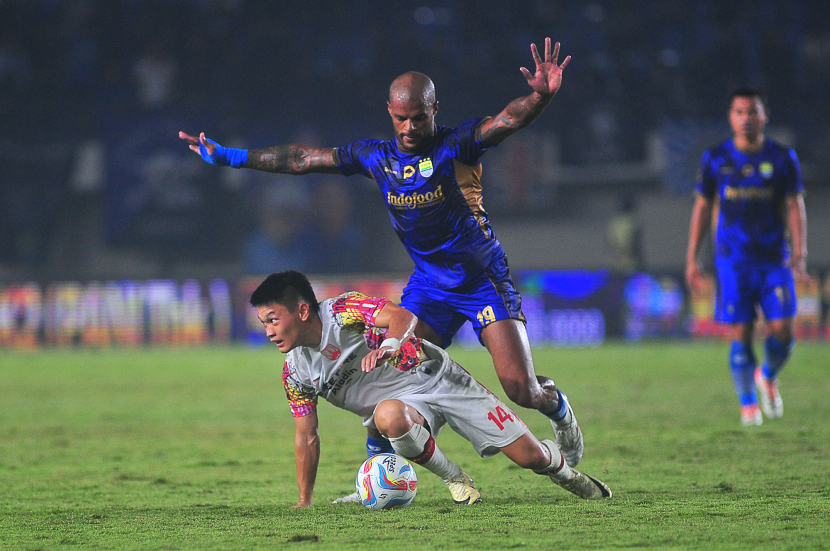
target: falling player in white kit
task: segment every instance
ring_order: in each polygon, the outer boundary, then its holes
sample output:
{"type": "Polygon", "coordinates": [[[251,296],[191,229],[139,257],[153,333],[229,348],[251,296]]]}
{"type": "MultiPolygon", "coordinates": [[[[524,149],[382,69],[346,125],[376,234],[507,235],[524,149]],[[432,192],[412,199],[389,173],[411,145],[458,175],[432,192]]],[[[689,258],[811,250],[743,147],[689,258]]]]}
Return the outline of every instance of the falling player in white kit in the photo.
{"type": "Polygon", "coordinates": [[[320,454],[317,408],[318,397],[361,416],[365,427],[375,428],[392,443],[396,453],[436,474],[446,483],[456,504],[480,503],[481,497],[469,476],[443,454],[433,439],[446,423],[471,443],[483,458],[502,452],[520,466],[551,478],[553,482],[585,500],[612,496],[605,483],[569,467],[553,440],[539,441],[512,410],[449,357],[444,350],[412,335],[418,319],[412,313],[383,298],[372,298],[353,291],[318,303],[307,277],[294,270],[269,275],[249,298],[271,342],[287,355],[283,371],[283,383],[295,423],[295,456],[300,500],[294,507],[310,507],[320,454]]]}

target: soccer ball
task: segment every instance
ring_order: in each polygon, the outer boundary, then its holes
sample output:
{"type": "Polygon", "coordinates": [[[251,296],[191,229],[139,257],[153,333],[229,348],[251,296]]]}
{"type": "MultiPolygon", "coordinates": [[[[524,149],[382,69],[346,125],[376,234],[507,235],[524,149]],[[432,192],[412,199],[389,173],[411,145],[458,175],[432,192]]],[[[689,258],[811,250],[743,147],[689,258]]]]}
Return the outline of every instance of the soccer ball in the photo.
{"type": "Polygon", "coordinates": [[[360,498],[360,502],[368,509],[376,510],[408,507],[415,497],[417,489],[417,476],[411,463],[403,457],[393,454],[380,454],[369,458],[359,468],[356,479],[356,488],[360,498]]]}

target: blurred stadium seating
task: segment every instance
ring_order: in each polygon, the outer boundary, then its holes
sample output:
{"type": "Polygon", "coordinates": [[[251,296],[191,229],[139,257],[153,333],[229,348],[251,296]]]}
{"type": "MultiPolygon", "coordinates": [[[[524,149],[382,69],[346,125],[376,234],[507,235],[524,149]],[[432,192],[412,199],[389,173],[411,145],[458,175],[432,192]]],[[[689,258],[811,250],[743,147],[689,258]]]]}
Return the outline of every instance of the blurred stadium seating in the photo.
{"type": "MultiPolygon", "coordinates": [[[[725,95],[737,84],[752,84],[766,90],[772,113],[769,134],[795,147],[804,167],[810,235],[810,264],[820,277],[830,268],[830,242],[819,233],[830,226],[830,134],[830,3],[813,1],[611,0],[597,2],[454,0],[417,5],[367,0],[304,3],[258,0],[4,0],[0,10],[0,287],[60,281],[236,279],[254,271],[245,261],[246,245],[274,224],[259,212],[264,190],[274,187],[295,209],[288,214],[275,206],[272,217],[299,220],[297,235],[312,242],[325,212],[313,194],[327,185],[321,178],[305,177],[310,195],[298,203],[282,178],[243,171],[217,170],[202,163],[176,137],[177,130],[202,131],[226,145],[252,147],[295,141],[335,146],[368,136],[389,137],[390,129],[384,104],[389,81],[405,70],[420,70],[434,79],[442,109],[437,122],[453,126],[470,117],[493,114],[527,89],[518,68],[532,64],[529,45],[551,35],[573,59],[558,98],[535,124],[484,157],[485,202],[515,270],[620,270],[605,227],[624,201],[639,227],[637,268],[654,274],[677,274],[682,268],[694,173],[702,149],[727,136],[725,95]]],[[[343,181],[356,208],[347,227],[363,240],[355,262],[314,262],[309,269],[317,273],[409,273],[411,263],[387,223],[382,200],[371,182],[357,177],[343,181]]]]}

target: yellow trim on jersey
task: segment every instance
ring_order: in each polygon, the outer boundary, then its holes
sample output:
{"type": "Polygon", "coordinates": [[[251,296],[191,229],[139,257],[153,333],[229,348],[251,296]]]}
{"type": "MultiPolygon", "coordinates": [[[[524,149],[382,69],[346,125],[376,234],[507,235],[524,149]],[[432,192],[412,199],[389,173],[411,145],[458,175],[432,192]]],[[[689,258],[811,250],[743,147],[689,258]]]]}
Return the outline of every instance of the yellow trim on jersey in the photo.
{"type": "Polygon", "coordinates": [[[479,164],[473,167],[466,165],[454,159],[453,161],[456,180],[468,206],[472,212],[482,231],[486,233],[486,221],[484,217],[485,213],[483,205],[481,178],[483,165],[479,164]]]}

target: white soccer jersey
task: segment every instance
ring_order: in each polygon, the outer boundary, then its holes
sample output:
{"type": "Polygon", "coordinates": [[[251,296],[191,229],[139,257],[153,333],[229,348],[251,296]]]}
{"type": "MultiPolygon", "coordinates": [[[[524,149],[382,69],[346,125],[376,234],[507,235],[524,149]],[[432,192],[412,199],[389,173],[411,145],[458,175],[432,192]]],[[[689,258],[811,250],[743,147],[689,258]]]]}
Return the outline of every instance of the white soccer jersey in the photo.
{"type": "Polygon", "coordinates": [[[306,415],[317,405],[317,398],[321,396],[334,405],[353,412],[366,419],[372,416],[375,407],[381,400],[412,392],[423,392],[436,384],[450,360],[444,351],[418,338],[411,337],[388,362],[367,373],[361,370],[361,360],[373,349],[377,349],[385,336],[387,330],[374,328],[375,317],[388,301],[381,298],[370,298],[355,291],[321,302],[319,314],[322,322],[322,337],[319,348],[300,347],[288,353],[283,370],[283,382],[293,415],[298,418],[306,415]]]}
{"type": "Polygon", "coordinates": [[[383,399],[398,399],[417,410],[425,419],[432,435],[436,436],[447,422],[457,432],[472,443],[478,453],[484,457],[494,454],[526,433],[527,428],[520,418],[496,396],[479,383],[441,349],[412,336],[388,362],[368,373],[361,371],[360,362],[373,349],[377,349],[387,332],[374,327],[376,315],[388,301],[381,298],[371,298],[352,292],[321,302],[319,314],[323,325],[321,342],[318,348],[300,347],[288,353],[283,372],[283,383],[293,415],[298,418],[307,415],[316,407],[319,395],[336,406],[354,412],[363,418],[365,426],[372,426],[375,407],[383,399]]]}

